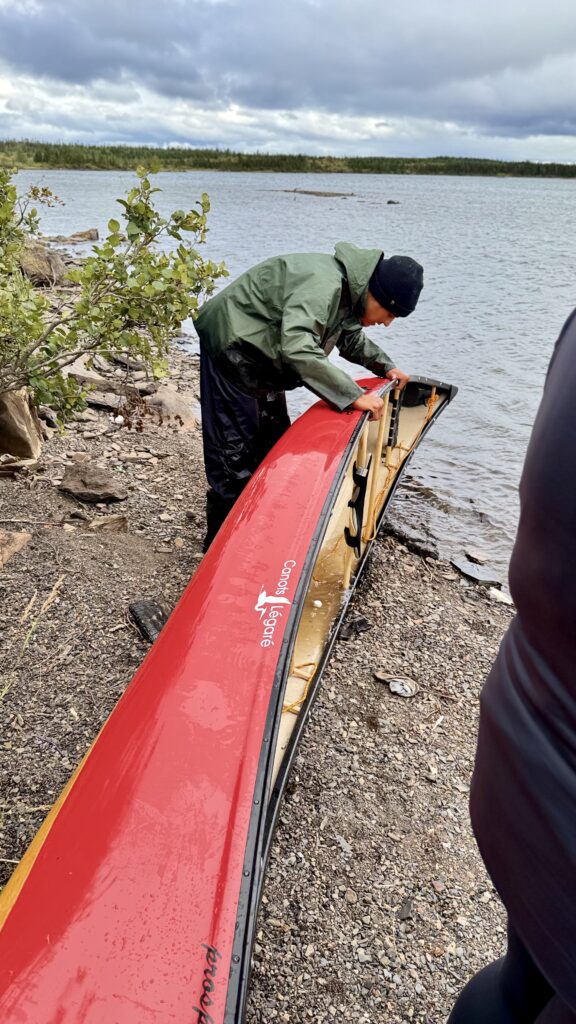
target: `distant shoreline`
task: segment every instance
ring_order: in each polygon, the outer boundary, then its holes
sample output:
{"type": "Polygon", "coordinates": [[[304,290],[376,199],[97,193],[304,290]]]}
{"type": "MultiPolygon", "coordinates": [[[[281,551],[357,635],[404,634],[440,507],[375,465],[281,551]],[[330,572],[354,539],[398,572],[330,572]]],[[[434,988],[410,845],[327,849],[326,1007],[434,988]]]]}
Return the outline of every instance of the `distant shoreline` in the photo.
{"type": "Polygon", "coordinates": [[[132,171],[141,165],[152,171],[172,172],[195,171],[250,172],[326,174],[377,174],[549,178],[576,179],[576,164],[542,163],[531,161],[503,161],[477,158],[440,156],[431,158],[310,156],[302,154],[247,154],[217,149],[169,149],[140,146],[93,146],[9,140],[0,142],[0,166],[28,170],[119,170],[132,171]]]}

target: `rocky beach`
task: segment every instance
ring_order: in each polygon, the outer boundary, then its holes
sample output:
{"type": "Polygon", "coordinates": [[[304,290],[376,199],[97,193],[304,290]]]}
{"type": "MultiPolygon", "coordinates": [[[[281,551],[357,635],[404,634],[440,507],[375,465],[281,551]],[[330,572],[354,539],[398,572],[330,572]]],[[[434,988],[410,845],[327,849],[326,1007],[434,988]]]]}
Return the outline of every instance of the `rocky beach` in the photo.
{"type": "MultiPolygon", "coordinates": [[[[394,535],[394,502],[354,597],[310,717],[280,815],[261,905],[247,1022],[355,1020],[360,1024],[442,1024],[467,977],[502,951],[505,935],[503,912],[478,855],[469,824],[468,791],[474,755],[480,689],[513,612],[482,585],[466,579],[447,562],[409,548],[394,535]],[[389,680],[409,680],[408,697],[392,691],[389,680]]],[[[0,866],[2,883],[7,880],[49,809],[125,689],[149,647],[127,612],[130,602],[152,598],[169,614],[200,562],[205,493],[200,430],[193,417],[198,394],[198,358],[175,343],[168,376],[146,409],[148,383],[137,367],[100,367],[91,383],[100,397],[63,432],[44,422],[42,453],[19,466],[0,464],[0,795],[0,866]]]]}

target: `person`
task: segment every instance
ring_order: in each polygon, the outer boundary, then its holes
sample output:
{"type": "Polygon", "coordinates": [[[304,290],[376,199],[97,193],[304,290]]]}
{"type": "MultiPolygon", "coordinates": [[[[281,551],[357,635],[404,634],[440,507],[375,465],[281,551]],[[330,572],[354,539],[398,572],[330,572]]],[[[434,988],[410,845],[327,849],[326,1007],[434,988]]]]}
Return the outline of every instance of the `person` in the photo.
{"type": "Polygon", "coordinates": [[[383,400],[374,393],[364,393],[351,377],[327,358],[335,345],[345,358],[404,386],[409,376],[395,366],[389,356],[366,336],[361,328],[377,324],[390,325],[396,317],[407,317],[415,308],[423,286],[423,267],[406,255],[385,258],[381,249],[362,249],[344,241],[335,246],[335,255],[318,253],[285,255],[271,258],[250,269],[203,305],[194,323],[200,340],[201,372],[201,404],[205,469],[208,482],[205,551],[256,467],[290,424],[284,391],[303,385],[341,411],[351,408],[370,411],[372,418],[380,418],[383,400]]]}
{"type": "Polygon", "coordinates": [[[482,694],[479,733],[471,793],[471,820],[481,854],[509,915],[509,935],[507,956],[483,969],[463,990],[449,1019],[450,1024],[576,1024],[576,405],[576,309],[565,324],[553,353],[525,461],[520,487],[521,509],[518,532],[510,564],[510,588],[518,612],[504,638],[482,694]]]}

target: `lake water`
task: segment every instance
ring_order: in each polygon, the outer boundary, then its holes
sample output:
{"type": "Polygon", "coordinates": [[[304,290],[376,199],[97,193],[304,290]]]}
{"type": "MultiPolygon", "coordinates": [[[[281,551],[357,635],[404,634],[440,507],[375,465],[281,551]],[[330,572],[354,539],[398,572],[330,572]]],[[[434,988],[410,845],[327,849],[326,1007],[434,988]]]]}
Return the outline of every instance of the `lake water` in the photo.
{"type": "MultiPolygon", "coordinates": [[[[202,191],[208,191],[212,204],[206,254],[219,261],[224,258],[232,277],[266,257],[283,252],[328,251],[340,240],[414,256],[425,266],[425,286],[417,311],[409,318],[369,332],[403,370],[455,383],[460,391],[417,452],[390,511],[390,518],[413,536],[433,542],[444,557],[460,552],[464,546],[481,547],[504,579],[518,516],[517,492],[522,463],[553,345],[565,319],[575,304],[576,233],[574,227],[576,181],[370,175],[307,175],[194,172],[156,175],[163,211],[192,206],[202,191]],[[322,197],[293,193],[294,189],[349,193],[346,197],[322,197]]],[[[114,200],[129,189],[134,176],[121,172],[21,171],[18,186],[43,181],[67,203],[46,212],[41,223],[46,234],[65,234],[91,227],[105,231],[108,219],[120,212],[114,200]]],[[[315,399],[303,389],[290,396],[294,415],[315,399]]]]}

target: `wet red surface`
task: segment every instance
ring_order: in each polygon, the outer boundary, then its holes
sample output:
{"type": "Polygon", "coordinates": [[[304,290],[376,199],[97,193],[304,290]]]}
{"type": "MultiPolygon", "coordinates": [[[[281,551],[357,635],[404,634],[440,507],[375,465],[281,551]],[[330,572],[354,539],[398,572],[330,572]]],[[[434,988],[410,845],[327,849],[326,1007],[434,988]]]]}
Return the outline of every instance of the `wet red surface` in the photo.
{"type": "Polygon", "coordinates": [[[185,1024],[202,1020],[218,1023],[223,1019],[240,887],[256,777],[280,647],[306,556],[330,487],[360,413],[337,414],[320,402],[291,427],[252,479],[199,568],[161,634],[99,736],[52,825],[0,933],[0,1015],[4,1024],[185,1024]]]}

